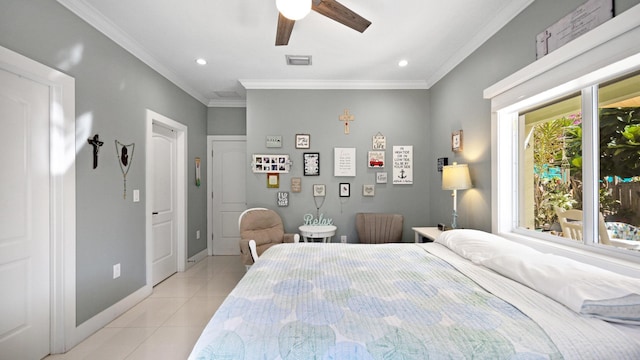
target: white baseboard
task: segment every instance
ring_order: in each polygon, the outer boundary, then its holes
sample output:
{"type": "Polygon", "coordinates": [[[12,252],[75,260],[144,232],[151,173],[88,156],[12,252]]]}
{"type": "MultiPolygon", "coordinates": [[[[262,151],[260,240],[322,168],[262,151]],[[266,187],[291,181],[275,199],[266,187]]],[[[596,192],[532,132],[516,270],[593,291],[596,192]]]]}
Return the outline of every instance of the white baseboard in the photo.
{"type": "Polygon", "coordinates": [[[207,257],[208,253],[207,249],[205,249],[200,252],[189,258],[187,260],[186,270],[190,268],[200,261],[207,257]]]}
{"type": "Polygon", "coordinates": [[[152,286],[146,285],[88,320],[76,327],[74,332],[69,337],[71,341],[67,341],[67,351],[87,338],[97,331],[101,329],[122,314],[152,294],[153,289],[152,286]]]}

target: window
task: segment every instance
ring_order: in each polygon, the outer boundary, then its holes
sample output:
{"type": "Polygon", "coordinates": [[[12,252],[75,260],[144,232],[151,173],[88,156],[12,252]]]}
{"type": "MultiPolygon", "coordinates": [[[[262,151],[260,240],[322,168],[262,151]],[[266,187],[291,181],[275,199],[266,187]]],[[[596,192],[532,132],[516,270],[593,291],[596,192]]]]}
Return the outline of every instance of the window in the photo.
{"type": "Polygon", "coordinates": [[[519,208],[518,227],[582,242],[586,241],[583,235],[584,230],[580,223],[584,221],[581,210],[591,211],[583,202],[583,181],[583,169],[589,168],[587,173],[597,173],[597,180],[589,188],[598,192],[591,195],[597,204],[598,236],[593,236],[592,243],[640,252],[640,75],[635,74],[598,86],[597,97],[585,99],[578,93],[525,112],[519,116],[518,127],[519,140],[518,173],[518,200],[519,208]],[[588,136],[583,135],[582,107],[589,105],[589,101],[597,101],[598,107],[593,120],[597,126],[597,131],[588,136]],[[583,160],[583,141],[597,153],[597,159],[586,164],[583,160]],[[574,218],[565,219],[566,210],[578,210],[572,213],[574,218]]]}
{"type": "Polygon", "coordinates": [[[640,36],[640,7],[634,7],[609,21],[599,29],[588,33],[485,90],[485,98],[491,99],[492,121],[492,232],[549,251],[625,272],[616,258],[640,262],[640,185],[640,45],[632,40],[640,36]],[[577,218],[567,221],[564,229],[559,220],[569,216],[568,209],[577,210],[577,218]],[[571,233],[572,228],[580,233],[571,233]]]}

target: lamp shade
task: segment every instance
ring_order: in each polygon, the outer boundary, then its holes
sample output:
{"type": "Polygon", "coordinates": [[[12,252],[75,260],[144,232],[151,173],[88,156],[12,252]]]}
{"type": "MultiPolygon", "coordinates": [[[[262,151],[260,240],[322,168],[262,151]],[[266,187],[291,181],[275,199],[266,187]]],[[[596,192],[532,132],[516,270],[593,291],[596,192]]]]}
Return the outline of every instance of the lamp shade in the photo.
{"type": "Polygon", "coordinates": [[[312,0],[276,0],[276,6],[280,13],[287,18],[291,20],[299,20],[305,17],[311,10],[312,4],[312,0]]]}
{"type": "Polygon", "coordinates": [[[442,178],[442,190],[457,190],[468,189],[472,187],[468,166],[467,164],[458,164],[454,163],[453,165],[448,165],[443,167],[442,178]]]}

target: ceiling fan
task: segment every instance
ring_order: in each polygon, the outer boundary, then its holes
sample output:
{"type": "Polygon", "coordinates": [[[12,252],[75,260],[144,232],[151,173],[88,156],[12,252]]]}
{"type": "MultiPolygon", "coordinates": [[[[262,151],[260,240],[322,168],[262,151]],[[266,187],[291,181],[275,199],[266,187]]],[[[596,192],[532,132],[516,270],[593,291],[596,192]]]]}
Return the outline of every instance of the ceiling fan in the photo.
{"type": "MultiPolygon", "coordinates": [[[[362,33],[367,29],[371,22],[354,12],[337,1],[333,0],[311,0],[311,9],[325,16],[346,26],[362,33]]],[[[278,20],[275,45],[278,46],[288,45],[289,40],[296,20],[285,17],[280,9],[278,20]]]]}

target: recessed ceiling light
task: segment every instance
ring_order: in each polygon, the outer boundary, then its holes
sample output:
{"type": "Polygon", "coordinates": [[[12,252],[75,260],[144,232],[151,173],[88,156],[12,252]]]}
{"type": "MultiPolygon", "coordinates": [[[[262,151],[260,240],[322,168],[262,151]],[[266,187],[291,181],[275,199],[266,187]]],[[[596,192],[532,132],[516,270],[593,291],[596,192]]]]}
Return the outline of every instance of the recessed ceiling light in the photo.
{"type": "Polygon", "coordinates": [[[198,64],[201,65],[206,65],[207,63],[208,62],[204,59],[202,58],[198,58],[194,61],[198,64]]]}
{"type": "Polygon", "coordinates": [[[400,60],[398,64],[399,67],[406,67],[408,65],[408,61],[403,59],[404,60],[400,60]]]}

